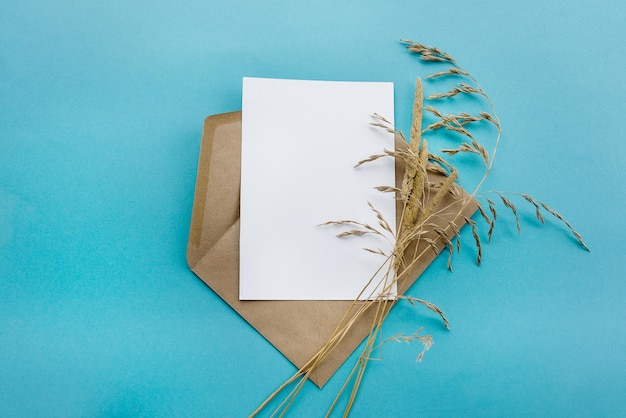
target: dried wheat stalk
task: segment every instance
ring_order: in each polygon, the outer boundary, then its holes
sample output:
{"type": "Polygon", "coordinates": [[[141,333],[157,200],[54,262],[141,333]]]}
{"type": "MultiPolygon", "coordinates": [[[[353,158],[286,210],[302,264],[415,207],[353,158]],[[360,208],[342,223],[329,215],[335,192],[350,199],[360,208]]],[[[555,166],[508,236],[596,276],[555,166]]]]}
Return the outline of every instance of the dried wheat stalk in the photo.
{"type": "MultiPolygon", "coordinates": [[[[409,141],[381,115],[374,114],[375,121],[372,125],[382,128],[404,140],[406,144],[393,150],[384,149],[383,153],[370,156],[357,163],[356,167],[375,161],[380,158],[390,157],[402,160],[406,167],[400,188],[389,186],[377,187],[382,192],[394,192],[403,205],[397,232],[392,230],[382,214],[370,204],[370,208],[376,215],[379,224],[375,226],[352,220],[329,221],[321,225],[342,225],[350,228],[337,235],[343,237],[373,234],[383,237],[393,245],[389,254],[379,249],[364,249],[369,252],[384,257],[384,261],[352,304],[324,346],[301,368],[262,403],[251,415],[256,415],[281,393],[293,386],[272,414],[282,416],[287,412],[311,373],[326,359],[349,332],[352,326],[369,310],[374,310],[374,317],[363,351],[327,413],[331,413],[341,397],[349,391],[344,417],[348,414],[355,400],[368,363],[373,359],[372,352],[388,341],[404,342],[421,341],[423,349],[416,358],[419,362],[432,344],[432,337],[421,335],[421,329],[410,335],[397,334],[382,341],[381,331],[384,320],[395,302],[404,300],[413,305],[419,304],[438,314],[447,329],[450,325],[443,311],[432,303],[406,295],[393,295],[392,290],[429,249],[439,254],[439,247],[442,243],[449,252],[448,269],[455,251],[460,251],[460,230],[453,221],[442,227],[433,221],[449,207],[439,208],[442,198],[449,193],[459,196],[455,184],[459,175],[454,166],[440,155],[431,152],[423,135],[445,129],[456,133],[467,140],[454,149],[441,150],[449,156],[465,152],[478,155],[485,164],[484,174],[469,198],[461,199],[462,207],[458,212],[459,217],[466,204],[477,203],[478,212],[488,226],[487,239],[491,240],[497,216],[496,203],[487,197],[488,194],[496,195],[513,214],[519,231],[521,227],[516,206],[501,192],[493,191],[481,194],[480,189],[491,171],[502,132],[500,121],[493,104],[476,79],[468,72],[460,67],[452,56],[436,48],[409,41],[403,41],[409,51],[416,53],[421,60],[450,64],[448,69],[431,74],[425,78],[459,77],[468,81],[457,85],[446,92],[430,95],[425,99],[430,101],[447,100],[461,94],[478,95],[485,101],[490,110],[474,115],[462,112],[458,114],[444,114],[432,106],[424,107],[424,94],[421,80],[417,78],[409,141]],[[471,123],[491,123],[497,130],[491,153],[471,134],[471,123]],[[363,294],[380,272],[384,272],[380,285],[384,289],[378,294],[363,294]],[[422,127],[424,109],[439,119],[425,128],[422,127]],[[446,175],[445,180],[435,184],[428,180],[427,171],[446,175]],[[427,249],[417,253],[417,246],[412,254],[407,248],[419,241],[427,243],[427,249]],[[429,231],[434,232],[434,239],[428,236],[429,231]]],[[[588,250],[579,233],[558,212],[527,194],[516,194],[534,207],[537,218],[543,223],[542,209],[564,223],[583,247],[588,250]]],[[[465,216],[462,220],[470,226],[477,250],[477,263],[481,264],[482,248],[478,222],[465,216]]]]}

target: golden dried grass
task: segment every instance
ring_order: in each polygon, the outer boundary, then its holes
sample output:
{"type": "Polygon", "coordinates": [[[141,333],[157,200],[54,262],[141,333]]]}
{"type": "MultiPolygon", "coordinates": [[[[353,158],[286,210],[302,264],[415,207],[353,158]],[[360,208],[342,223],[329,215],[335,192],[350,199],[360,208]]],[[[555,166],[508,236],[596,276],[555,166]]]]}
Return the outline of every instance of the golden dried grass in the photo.
{"type": "Polygon", "coordinates": [[[348,415],[355,400],[368,363],[374,359],[372,352],[390,341],[403,342],[420,341],[424,347],[417,357],[418,362],[432,345],[432,338],[421,334],[422,328],[410,335],[398,334],[382,340],[381,335],[383,322],[395,302],[404,300],[413,305],[421,305],[439,315],[445,327],[449,329],[449,322],[442,310],[432,303],[415,297],[392,293],[393,289],[404,279],[411,268],[430,250],[439,255],[441,243],[448,251],[447,267],[452,270],[452,254],[461,250],[460,229],[453,221],[442,227],[434,221],[450,207],[439,207],[444,196],[450,193],[463,202],[454,219],[460,218],[469,225],[477,251],[477,265],[482,262],[482,246],[478,221],[461,215],[466,205],[476,204],[480,216],[488,226],[487,241],[491,240],[498,214],[494,200],[487,198],[489,194],[496,196],[513,215],[519,232],[521,228],[517,207],[505,194],[519,196],[534,207],[537,220],[545,222],[542,209],[564,223],[585,250],[589,250],[582,237],[563,216],[544,203],[526,194],[514,194],[492,191],[484,193],[480,191],[492,168],[502,131],[499,118],[489,97],[471,74],[459,66],[452,56],[436,48],[409,41],[403,41],[409,51],[416,53],[421,60],[451,64],[448,69],[430,74],[426,79],[453,77],[466,79],[446,92],[428,95],[426,101],[448,100],[460,94],[477,95],[485,101],[490,110],[474,115],[463,112],[456,114],[444,114],[433,106],[424,107],[423,81],[417,78],[409,140],[381,115],[375,114],[372,125],[392,133],[405,142],[392,151],[385,148],[382,154],[372,155],[358,162],[355,168],[388,156],[403,161],[405,168],[400,188],[389,186],[376,187],[381,192],[394,192],[403,205],[397,231],[393,231],[383,215],[369,202],[369,207],[375,214],[378,222],[376,226],[352,220],[329,221],[321,224],[347,226],[347,230],[338,234],[340,238],[370,234],[381,236],[393,246],[391,252],[387,253],[380,249],[363,248],[369,252],[383,257],[384,261],[352,303],[324,346],[301,368],[272,393],[250,416],[255,415],[267,407],[269,403],[293,386],[271,414],[282,416],[288,411],[308,378],[350,331],[351,327],[369,310],[374,310],[374,318],[360,356],[327,412],[326,417],[336,408],[340,399],[347,394],[348,398],[343,414],[348,415]],[[460,143],[457,148],[440,150],[449,156],[465,152],[478,155],[484,163],[484,173],[474,191],[467,198],[461,198],[456,185],[459,175],[457,169],[442,156],[431,152],[423,135],[440,129],[451,131],[470,141],[460,143]],[[472,123],[491,123],[497,130],[490,154],[470,131],[472,123]],[[365,295],[365,290],[382,271],[383,277],[377,288],[381,292],[365,295]],[[424,109],[439,119],[425,128],[422,127],[424,109]],[[427,171],[445,175],[445,179],[437,184],[428,180],[427,171]],[[427,243],[426,249],[419,252],[416,242],[427,243]]]}

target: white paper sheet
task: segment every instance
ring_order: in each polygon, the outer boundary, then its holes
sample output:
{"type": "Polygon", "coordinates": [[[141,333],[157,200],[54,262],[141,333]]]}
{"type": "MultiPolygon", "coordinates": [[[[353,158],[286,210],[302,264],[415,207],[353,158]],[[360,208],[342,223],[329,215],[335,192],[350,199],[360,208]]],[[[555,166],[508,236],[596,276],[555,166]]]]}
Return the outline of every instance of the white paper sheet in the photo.
{"type": "MultiPolygon", "coordinates": [[[[350,228],[318,225],[326,221],[346,219],[377,225],[376,215],[367,207],[369,201],[381,212],[395,232],[395,196],[374,190],[374,186],[395,185],[393,158],[383,158],[355,169],[355,163],[386,148],[393,149],[393,134],[370,125],[376,112],[393,122],[393,83],[310,81],[251,78],[243,78],[242,131],[240,269],[240,300],[354,300],[384,261],[384,257],[367,252],[361,248],[389,250],[392,246],[381,237],[368,235],[359,237],[337,238],[335,234],[350,228]]],[[[380,280],[380,275],[371,284],[380,280]]]]}

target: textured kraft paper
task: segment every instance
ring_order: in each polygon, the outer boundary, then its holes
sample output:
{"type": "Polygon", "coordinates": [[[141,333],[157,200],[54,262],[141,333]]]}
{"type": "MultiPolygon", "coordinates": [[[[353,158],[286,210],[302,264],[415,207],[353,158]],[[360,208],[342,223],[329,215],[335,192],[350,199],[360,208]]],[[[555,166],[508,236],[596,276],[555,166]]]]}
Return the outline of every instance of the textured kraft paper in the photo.
{"type": "MultiPolygon", "coordinates": [[[[190,232],[188,241],[187,258],[191,270],[298,368],[302,367],[326,342],[343,316],[350,307],[352,301],[239,301],[239,205],[241,141],[241,111],[210,116],[205,121],[203,130],[190,232]]],[[[375,310],[370,308],[355,324],[347,335],[327,359],[316,368],[310,378],[320,389],[369,333],[375,310]]],[[[434,221],[445,227],[450,220],[460,227],[464,224],[463,217],[470,217],[477,208],[473,203],[466,205],[460,217],[454,218],[462,204],[449,193],[440,203],[440,207],[450,206],[443,216],[434,221]]],[[[423,240],[418,249],[423,255],[406,276],[406,280],[399,282],[398,293],[404,293],[437,255],[423,240]]],[[[404,170],[401,162],[396,160],[396,184],[401,183],[404,170]]],[[[444,245],[434,233],[431,237],[444,250],[444,245]]],[[[431,181],[442,181],[435,175],[429,174],[431,181]]],[[[396,142],[396,147],[407,146],[404,142],[396,142]]],[[[401,209],[399,204],[396,213],[398,220],[401,209]]],[[[415,247],[409,247],[406,251],[415,252],[415,247]]],[[[458,189],[463,196],[468,197],[464,190],[458,189]]]]}

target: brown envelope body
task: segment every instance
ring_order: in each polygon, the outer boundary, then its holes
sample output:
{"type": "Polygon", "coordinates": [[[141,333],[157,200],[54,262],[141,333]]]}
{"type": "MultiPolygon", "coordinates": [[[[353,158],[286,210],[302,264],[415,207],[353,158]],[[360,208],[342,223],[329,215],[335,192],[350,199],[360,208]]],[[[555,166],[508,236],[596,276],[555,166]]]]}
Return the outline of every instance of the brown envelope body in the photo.
{"type": "MultiPolygon", "coordinates": [[[[352,301],[239,301],[239,212],[241,137],[241,111],[207,117],[204,125],[187,253],[187,258],[192,271],[293,363],[298,368],[304,365],[325,343],[343,316],[350,307],[352,301]]],[[[333,352],[316,370],[310,379],[321,388],[369,333],[374,310],[370,309],[356,324],[347,336],[333,352]]],[[[412,269],[407,280],[399,285],[399,292],[404,293],[436,256],[434,251],[427,249],[424,242],[424,255],[412,269]]],[[[462,216],[470,216],[476,209],[476,205],[466,205],[462,216]]],[[[403,169],[396,161],[396,184],[401,180],[403,169]]],[[[451,195],[442,201],[441,205],[455,204],[451,195]]],[[[454,219],[455,211],[448,219],[441,218],[442,227],[454,219]]],[[[464,222],[457,219],[455,223],[460,227],[464,222]]],[[[408,248],[412,253],[416,248],[408,248]]]]}

